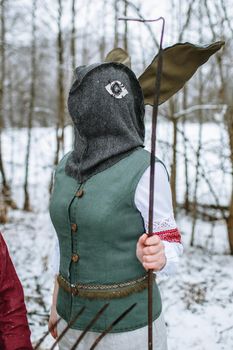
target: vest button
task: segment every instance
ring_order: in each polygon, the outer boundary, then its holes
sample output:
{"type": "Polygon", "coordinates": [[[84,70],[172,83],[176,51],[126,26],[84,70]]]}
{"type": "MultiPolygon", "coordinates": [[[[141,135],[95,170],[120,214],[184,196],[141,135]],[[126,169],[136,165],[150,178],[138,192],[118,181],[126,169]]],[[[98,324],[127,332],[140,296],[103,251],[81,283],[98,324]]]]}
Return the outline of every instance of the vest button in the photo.
{"type": "Polygon", "coordinates": [[[79,199],[80,198],[84,195],[84,191],[85,190],[81,189],[77,191],[76,195],[79,199]]]}
{"type": "Polygon", "coordinates": [[[72,232],[76,232],[78,227],[77,224],[73,223],[72,225],[71,223],[71,228],[72,232]]]}
{"type": "Polygon", "coordinates": [[[71,260],[76,263],[79,259],[79,255],[75,254],[73,254],[71,260]]]}

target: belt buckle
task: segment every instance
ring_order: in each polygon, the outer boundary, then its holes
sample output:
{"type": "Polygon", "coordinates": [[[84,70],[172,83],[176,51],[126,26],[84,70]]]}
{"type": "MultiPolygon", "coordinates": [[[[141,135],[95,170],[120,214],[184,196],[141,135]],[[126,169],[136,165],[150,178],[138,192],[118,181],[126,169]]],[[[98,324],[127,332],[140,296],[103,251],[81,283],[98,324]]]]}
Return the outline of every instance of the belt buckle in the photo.
{"type": "Polygon", "coordinates": [[[71,287],[71,294],[75,296],[79,295],[78,294],[78,287],[76,285],[72,284],[70,285],[71,287]]]}

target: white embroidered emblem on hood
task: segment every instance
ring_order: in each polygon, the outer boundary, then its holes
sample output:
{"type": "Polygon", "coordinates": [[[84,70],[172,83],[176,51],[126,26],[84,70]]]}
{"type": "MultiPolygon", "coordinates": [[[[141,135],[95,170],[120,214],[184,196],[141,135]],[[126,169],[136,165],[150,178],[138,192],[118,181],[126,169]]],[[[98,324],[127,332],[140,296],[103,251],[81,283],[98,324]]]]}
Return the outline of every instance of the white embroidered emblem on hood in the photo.
{"type": "Polygon", "coordinates": [[[127,95],[128,93],[128,92],[123,83],[119,82],[121,81],[114,80],[105,86],[105,88],[108,92],[111,95],[118,99],[120,99],[127,95]]]}

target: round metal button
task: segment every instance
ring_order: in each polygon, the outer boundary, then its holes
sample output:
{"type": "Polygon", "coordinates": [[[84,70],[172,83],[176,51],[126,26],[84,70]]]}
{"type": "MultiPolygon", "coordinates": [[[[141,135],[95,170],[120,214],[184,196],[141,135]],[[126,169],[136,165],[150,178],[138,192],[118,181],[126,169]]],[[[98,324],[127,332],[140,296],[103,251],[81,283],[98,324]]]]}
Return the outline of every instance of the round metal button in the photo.
{"type": "Polygon", "coordinates": [[[84,191],[85,190],[81,189],[77,191],[76,195],[79,199],[80,198],[84,195],[84,191]]]}
{"type": "Polygon", "coordinates": [[[79,255],[75,254],[73,254],[71,259],[72,259],[73,262],[77,262],[79,259],[79,255]]]}
{"type": "Polygon", "coordinates": [[[78,227],[76,223],[72,223],[74,224],[71,224],[71,228],[72,232],[76,232],[78,227]]]}

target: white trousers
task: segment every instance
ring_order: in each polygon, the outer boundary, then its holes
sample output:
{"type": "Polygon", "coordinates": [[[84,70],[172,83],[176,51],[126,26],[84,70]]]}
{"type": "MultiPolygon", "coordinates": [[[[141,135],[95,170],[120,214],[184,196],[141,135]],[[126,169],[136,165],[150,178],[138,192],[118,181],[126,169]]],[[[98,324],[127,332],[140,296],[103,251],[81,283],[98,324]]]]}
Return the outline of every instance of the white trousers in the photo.
{"type": "MultiPolygon", "coordinates": [[[[98,350],[143,350],[147,349],[148,339],[148,326],[131,331],[116,333],[108,333],[99,343],[96,348],[98,350]]],[[[153,326],[153,350],[167,350],[167,334],[166,325],[164,319],[163,312],[161,312],[160,316],[154,321],[153,326]]],[[[73,329],[69,329],[59,343],[59,350],[70,350],[77,340],[82,331],[73,329]]],[[[77,350],[89,350],[94,341],[98,337],[99,333],[90,331],[84,337],[77,347],[77,350]]],[[[66,327],[67,323],[62,319],[58,324],[58,335],[60,335],[63,329],[66,327]]]]}

